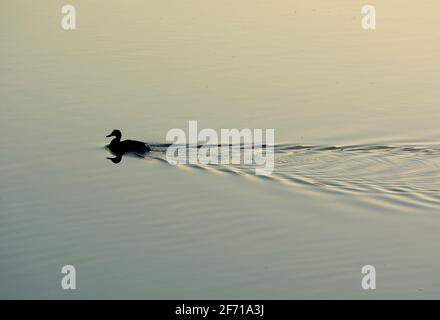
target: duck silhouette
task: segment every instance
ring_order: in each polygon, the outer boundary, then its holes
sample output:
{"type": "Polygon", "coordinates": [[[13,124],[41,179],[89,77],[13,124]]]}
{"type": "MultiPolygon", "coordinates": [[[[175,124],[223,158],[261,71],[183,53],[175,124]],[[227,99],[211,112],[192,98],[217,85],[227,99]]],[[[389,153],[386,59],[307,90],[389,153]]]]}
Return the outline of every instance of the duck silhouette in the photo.
{"type": "Polygon", "coordinates": [[[123,155],[129,153],[133,153],[137,155],[142,157],[143,155],[151,150],[150,146],[144,142],[132,140],[125,140],[121,141],[122,134],[120,130],[116,129],[105,137],[114,137],[110,144],[108,146],[109,150],[117,157],[113,158],[106,158],[115,163],[119,163],[121,160],[123,155]]]}

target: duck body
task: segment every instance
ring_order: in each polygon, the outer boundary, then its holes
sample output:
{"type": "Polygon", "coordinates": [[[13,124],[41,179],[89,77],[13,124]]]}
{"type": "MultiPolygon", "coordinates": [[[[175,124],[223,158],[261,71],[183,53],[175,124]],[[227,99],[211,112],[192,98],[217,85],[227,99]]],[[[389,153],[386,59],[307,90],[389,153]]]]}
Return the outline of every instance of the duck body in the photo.
{"type": "Polygon", "coordinates": [[[139,141],[131,140],[127,140],[121,141],[122,133],[118,130],[114,130],[106,137],[115,137],[111,142],[109,146],[109,150],[115,154],[122,155],[127,153],[131,153],[144,154],[150,151],[151,149],[149,145],[143,142],[139,141]]]}
{"type": "Polygon", "coordinates": [[[111,151],[117,154],[123,154],[131,152],[135,152],[145,153],[150,151],[150,147],[144,143],[139,141],[129,140],[119,141],[115,138],[116,139],[113,139],[109,146],[110,151],[111,151]]]}

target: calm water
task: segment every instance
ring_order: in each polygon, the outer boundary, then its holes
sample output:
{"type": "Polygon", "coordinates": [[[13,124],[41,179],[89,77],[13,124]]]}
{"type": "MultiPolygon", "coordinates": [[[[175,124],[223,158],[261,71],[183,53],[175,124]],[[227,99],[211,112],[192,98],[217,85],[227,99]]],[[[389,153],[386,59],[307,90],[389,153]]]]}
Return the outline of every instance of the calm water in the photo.
{"type": "Polygon", "coordinates": [[[440,297],[440,94],[439,1],[424,1],[423,5],[407,0],[390,0],[377,5],[378,29],[369,33],[360,27],[362,1],[218,1],[130,1],[102,0],[76,4],[78,30],[71,32],[60,29],[60,1],[35,2],[18,0],[0,2],[0,142],[3,150],[0,159],[0,298],[433,298],[440,297]],[[250,166],[172,166],[163,161],[165,136],[170,128],[187,128],[189,120],[197,120],[202,128],[275,128],[275,172],[268,178],[255,177],[250,166]],[[107,160],[106,136],[113,128],[121,128],[125,137],[152,142],[155,151],[144,159],[126,157],[117,165],[107,160]],[[60,286],[62,265],[73,264],[77,270],[77,291],[63,291],[60,286]],[[372,263],[377,269],[377,291],[361,290],[361,266],[372,263]]]}

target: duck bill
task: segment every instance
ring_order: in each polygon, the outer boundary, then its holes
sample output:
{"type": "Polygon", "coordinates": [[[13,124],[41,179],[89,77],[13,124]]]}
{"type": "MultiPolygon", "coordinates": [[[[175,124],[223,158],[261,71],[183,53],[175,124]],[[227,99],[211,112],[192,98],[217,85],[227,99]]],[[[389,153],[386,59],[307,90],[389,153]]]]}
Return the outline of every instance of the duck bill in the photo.
{"type": "Polygon", "coordinates": [[[113,135],[111,134],[110,134],[105,137],[111,137],[113,135]]]}

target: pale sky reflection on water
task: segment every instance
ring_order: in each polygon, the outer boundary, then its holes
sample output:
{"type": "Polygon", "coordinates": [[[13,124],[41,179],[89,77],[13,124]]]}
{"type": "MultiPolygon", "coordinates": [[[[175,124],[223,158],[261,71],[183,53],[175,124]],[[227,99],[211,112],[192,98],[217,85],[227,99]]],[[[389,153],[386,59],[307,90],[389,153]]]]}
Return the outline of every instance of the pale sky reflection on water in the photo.
{"type": "Polygon", "coordinates": [[[362,1],[146,1],[75,1],[78,29],[70,33],[60,28],[60,1],[16,1],[0,3],[0,141],[3,151],[0,160],[0,298],[435,298],[439,291],[438,214],[440,121],[439,2],[426,0],[421,3],[405,0],[376,1],[377,31],[365,31],[360,26],[362,1]],[[274,128],[278,153],[278,170],[272,179],[261,180],[247,174],[247,168],[197,168],[173,167],[159,160],[127,157],[117,166],[106,160],[106,134],[118,127],[126,137],[161,144],[170,128],[187,128],[188,120],[197,120],[202,128],[274,128]],[[74,264],[78,271],[78,291],[65,293],[60,287],[60,269],[64,264],[74,264]],[[360,288],[361,266],[374,264],[378,271],[378,291],[366,292],[360,288]],[[298,145],[313,146],[310,150],[295,150],[298,145]],[[337,151],[321,149],[326,146],[338,146],[337,151]]]}

